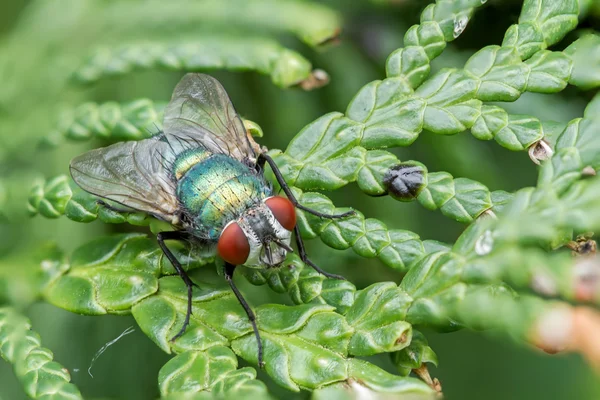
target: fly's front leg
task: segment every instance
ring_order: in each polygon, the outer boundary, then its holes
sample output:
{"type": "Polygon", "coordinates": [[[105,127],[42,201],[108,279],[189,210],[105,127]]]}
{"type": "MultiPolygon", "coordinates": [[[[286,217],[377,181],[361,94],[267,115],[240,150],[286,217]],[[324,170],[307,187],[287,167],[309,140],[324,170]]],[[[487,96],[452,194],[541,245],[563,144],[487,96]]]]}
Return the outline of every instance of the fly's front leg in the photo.
{"type": "Polygon", "coordinates": [[[261,153],[258,158],[259,165],[264,165],[265,160],[269,164],[278,182],[288,198],[296,208],[322,218],[327,218],[331,219],[338,218],[342,218],[356,214],[354,210],[339,214],[328,214],[313,210],[300,204],[291,191],[279,169],[274,161],[269,155],[265,153],[261,153]]]}
{"type": "Polygon", "coordinates": [[[341,280],[345,280],[344,276],[329,273],[323,270],[308,258],[304,245],[303,240],[301,237],[300,232],[297,224],[294,228],[294,234],[296,242],[298,249],[298,253],[301,259],[304,263],[309,265],[319,273],[329,278],[341,280]]]}
{"type": "Polygon", "coordinates": [[[258,364],[261,368],[264,366],[263,357],[263,350],[262,343],[259,331],[256,323],[256,319],[255,315],[253,311],[246,301],[241,293],[235,285],[233,281],[233,276],[236,266],[229,263],[225,263],[225,277],[227,281],[239,302],[244,309],[252,325],[257,342],[258,348],[258,364]]]}
{"type": "Polygon", "coordinates": [[[189,323],[192,312],[192,301],[193,287],[197,286],[189,277],[179,262],[174,255],[166,245],[164,241],[167,240],[187,240],[189,237],[189,233],[182,231],[165,231],[157,234],[157,240],[160,247],[186,285],[187,289],[187,309],[184,323],[181,329],[171,340],[172,342],[183,335],[189,323]]]}

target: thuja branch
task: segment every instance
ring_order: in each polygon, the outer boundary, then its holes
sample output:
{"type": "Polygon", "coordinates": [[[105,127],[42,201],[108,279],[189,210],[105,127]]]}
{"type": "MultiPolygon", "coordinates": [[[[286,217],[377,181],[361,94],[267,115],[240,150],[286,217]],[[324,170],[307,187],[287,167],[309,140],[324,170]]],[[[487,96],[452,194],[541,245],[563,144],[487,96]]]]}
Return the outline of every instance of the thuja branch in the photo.
{"type": "Polygon", "coordinates": [[[152,42],[133,43],[113,48],[98,49],[75,73],[74,77],[78,82],[92,83],[106,76],[121,75],[137,70],[156,68],[179,71],[193,71],[218,69],[241,70],[254,70],[270,76],[274,84],[281,87],[289,87],[295,85],[312,89],[327,83],[328,77],[322,70],[313,73],[311,63],[299,53],[284,47],[275,41],[265,38],[245,36],[202,36],[204,37],[187,42],[183,38],[174,43],[152,42]]]}
{"type": "MultiPolygon", "coordinates": [[[[186,359],[207,360],[217,370],[224,368],[224,374],[235,374],[245,381],[252,380],[254,372],[238,373],[234,354],[256,364],[256,339],[245,313],[228,287],[199,282],[199,289],[194,290],[192,323],[183,336],[174,342],[169,340],[180,327],[186,312],[187,293],[183,283],[177,276],[163,276],[175,273],[154,242],[143,235],[131,234],[101,238],[77,249],[60,275],[48,283],[44,291],[47,301],[69,310],[90,315],[132,313],[143,331],[164,351],[182,354],[179,360],[165,366],[161,386],[164,393],[171,393],[180,381],[173,369],[188,369],[186,359]]],[[[360,378],[366,385],[375,388],[381,378],[401,393],[431,393],[431,388],[417,380],[390,375],[367,363],[355,360],[352,356],[361,356],[400,350],[410,343],[412,327],[403,319],[411,299],[393,283],[380,283],[355,293],[354,301],[345,308],[344,316],[335,312],[333,307],[323,304],[313,304],[290,307],[279,305],[267,305],[255,307],[265,350],[266,371],[277,383],[292,390],[319,388],[328,384],[360,378]],[[320,368],[307,369],[297,361],[301,359],[317,364],[325,362],[336,366],[324,374],[320,368]],[[376,374],[371,377],[362,375],[366,369],[376,374]]],[[[197,390],[212,390],[226,375],[214,377],[197,386],[197,390]]],[[[177,255],[191,270],[198,262],[194,256],[179,251],[177,255]]]]}
{"type": "Polygon", "coordinates": [[[78,388],[70,382],[70,375],[67,369],[53,360],[53,355],[51,351],[41,346],[41,339],[36,332],[31,330],[31,325],[29,321],[15,310],[4,306],[0,311],[0,356],[14,366],[15,373],[27,395],[33,399],[57,398],[74,400],[83,399],[78,388]]]}

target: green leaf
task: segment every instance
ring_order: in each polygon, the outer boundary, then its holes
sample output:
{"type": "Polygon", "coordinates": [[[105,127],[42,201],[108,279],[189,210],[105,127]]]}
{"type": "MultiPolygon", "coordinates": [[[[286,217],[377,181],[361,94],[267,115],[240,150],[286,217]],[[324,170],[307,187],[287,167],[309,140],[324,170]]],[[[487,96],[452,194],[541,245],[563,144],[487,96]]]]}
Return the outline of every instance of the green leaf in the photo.
{"type": "Polygon", "coordinates": [[[439,1],[426,7],[421,15],[421,24],[412,26],[406,33],[404,37],[405,48],[398,49],[389,56],[386,65],[386,75],[390,78],[397,77],[408,83],[411,88],[416,88],[422,84],[428,76],[430,71],[430,62],[435,58],[440,55],[446,46],[446,42],[453,41],[464,31],[475,8],[480,6],[486,2],[465,1],[439,1]]]}
{"type": "Polygon", "coordinates": [[[256,137],[260,138],[264,136],[264,134],[261,127],[256,123],[252,121],[245,119],[243,119],[242,123],[243,122],[244,126],[249,133],[254,137],[256,137]]]}
{"type": "Polygon", "coordinates": [[[526,90],[530,92],[549,93],[554,93],[563,90],[567,85],[572,74],[572,68],[573,64],[570,58],[565,53],[559,52],[541,51],[536,53],[529,59],[525,63],[530,70],[528,76],[527,85],[526,90]]]}
{"type": "MultiPolygon", "coordinates": [[[[164,108],[167,103],[156,103],[148,99],[139,99],[132,102],[120,104],[115,102],[100,103],[85,103],[73,109],[64,110],[59,116],[56,129],[40,142],[47,147],[57,147],[64,138],[75,141],[86,141],[96,137],[104,140],[113,141],[141,140],[149,137],[161,131],[164,108]]],[[[253,136],[262,137],[262,129],[255,122],[243,119],[244,126],[253,136]]]]}
{"type": "Polygon", "coordinates": [[[509,115],[504,109],[494,106],[482,105],[481,114],[471,128],[471,132],[477,139],[484,140],[490,140],[494,138],[498,132],[508,126],[509,115]]]}
{"type": "Polygon", "coordinates": [[[164,396],[171,393],[182,392],[192,392],[208,390],[224,375],[237,369],[237,359],[230,349],[218,346],[214,346],[204,352],[185,352],[178,355],[165,364],[159,373],[159,386],[161,394],[164,396]]]}
{"type": "Polygon", "coordinates": [[[281,87],[295,86],[312,77],[312,68],[310,62],[298,53],[283,47],[273,40],[257,37],[242,36],[238,37],[216,36],[205,36],[191,41],[179,40],[173,43],[147,42],[132,43],[113,48],[98,49],[75,73],[74,78],[78,81],[85,83],[94,82],[106,76],[126,74],[136,70],[155,68],[177,71],[181,70],[194,71],[218,69],[243,70],[251,70],[270,75],[273,83],[281,87]]]}
{"type": "MultiPolygon", "coordinates": [[[[427,50],[424,46],[408,46],[405,48],[400,48],[391,53],[386,62],[386,75],[390,78],[401,78],[405,79],[409,86],[413,88],[417,87],[426,79],[430,72],[430,60],[427,50]]],[[[432,34],[432,42],[429,47],[432,56],[440,53],[447,44],[443,39],[443,34],[437,24],[430,24],[431,29],[427,33],[432,34]]],[[[423,25],[412,27],[412,32],[418,32],[423,25]]]]}
{"type": "Polygon", "coordinates": [[[445,40],[449,42],[457,38],[465,29],[471,14],[475,6],[482,6],[474,1],[457,1],[459,2],[445,1],[441,1],[436,4],[432,4],[425,8],[421,15],[421,21],[435,21],[439,24],[440,28],[444,34],[445,40]]]}
{"type": "Polygon", "coordinates": [[[424,123],[423,128],[439,134],[451,135],[461,132],[473,125],[479,113],[482,103],[474,99],[477,82],[462,72],[448,69],[440,71],[421,86],[414,94],[425,99],[427,103],[423,119],[424,123]]]}
{"type": "MultiPolygon", "coordinates": [[[[320,237],[325,244],[336,249],[343,249],[352,248],[354,252],[364,257],[378,257],[387,265],[400,271],[406,271],[415,262],[425,254],[424,246],[417,235],[412,232],[388,228],[383,222],[370,218],[366,218],[359,212],[352,216],[341,219],[325,220],[298,210],[298,223],[303,237],[308,238],[320,237]]],[[[347,210],[336,209],[328,198],[323,195],[315,193],[307,193],[301,194],[296,190],[296,197],[302,204],[315,210],[326,213],[339,213],[347,210]]]]}
{"type": "Polygon", "coordinates": [[[480,183],[466,178],[453,178],[450,174],[443,172],[428,173],[427,184],[417,199],[425,207],[429,209],[440,209],[443,214],[458,221],[467,223],[472,221],[488,209],[496,209],[497,205],[492,200],[494,193],[480,183]]]}
{"type": "Polygon", "coordinates": [[[114,35],[112,31],[103,32],[111,38],[121,38],[129,34],[142,32],[147,36],[156,36],[156,30],[162,28],[164,37],[168,35],[170,29],[177,27],[176,33],[193,33],[207,35],[214,35],[215,31],[230,31],[235,27],[254,36],[257,32],[290,33],[296,36],[308,45],[316,47],[334,39],[339,33],[341,22],[339,14],[327,7],[317,3],[288,0],[255,0],[250,3],[244,0],[233,0],[226,3],[216,0],[206,0],[199,2],[180,1],[176,4],[169,4],[156,0],[152,0],[143,7],[135,4],[119,3],[87,6],[85,10],[92,15],[94,21],[111,22],[111,26],[121,26],[120,35],[114,35]],[[239,12],[231,13],[232,8],[239,12]],[[185,12],[180,12],[185,6],[185,12]]]}
{"type": "Polygon", "coordinates": [[[70,187],[68,178],[63,175],[50,180],[48,182],[40,181],[36,182],[31,191],[28,202],[28,209],[31,215],[39,213],[48,218],[57,218],[63,214],[72,195],[72,191],[70,187]]]}
{"type": "Polygon", "coordinates": [[[532,56],[536,52],[543,50],[547,48],[545,41],[543,32],[541,30],[535,23],[529,22],[525,22],[510,26],[506,32],[502,44],[503,47],[512,47],[516,48],[521,59],[525,60],[532,56]]]}
{"type": "Polygon", "coordinates": [[[373,285],[359,292],[353,305],[346,314],[347,321],[356,331],[349,344],[349,350],[351,354],[364,356],[382,352],[390,352],[399,350],[405,347],[411,342],[412,328],[410,324],[404,321],[407,310],[412,300],[405,292],[392,283],[373,285]]]}
{"type": "Polygon", "coordinates": [[[513,101],[517,99],[525,89],[527,82],[527,67],[522,63],[518,53],[514,48],[509,47],[487,46],[473,55],[467,62],[465,66],[465,71],[476,76],[481,80],[477,92],[477,98],[483,101],[513,101]]]}
{"type": "MultiPolygon", "coordinates": [[[[299,338],[273,334],[262,334],[265,358],[272,361],[266,363],[265,370],[278,384],[290,390],[299,391],[300,387],[309,388],[315,388],[319,386],[347,379],[347,372],[346,361],[341,355],[299,338]],[[302,359],[301,363],[297,362],[302,359]],[[323,368],[326,364],[327,368],[323,368]]],[[[233,350],[245,358],[256,361],[256,349],[255,338],[247,337],[236,340],[232,343],[233,350]]]]}
{"type": "Polygon", "coordinates": [[[380,150],[367,150],[361,147],[354,147],[353,149],[341,155],[324,160],[303,162],[291,157],[287,154],[276,150],[270,152],[288,182],[292,182],[297,186],[306,190],[323,188],[334,189],[344,186],[351,182],[356,181],[361,189],[367,194],[375,196],[385,194],[387,190],[385,186],[384,179],[389,168],[400,163],[396,156],[386,151],[380,150]]]}
{"type": "Polygon", "coordinates": [[[545,49],[561,40],[566,34],[577,26],[579,6],[578,0],[568,0],[559,2],[555,2],[551,0],[526,0],[523,5],[518,25],[512,25],[507,31],[504,38],[503,46],[510,46],[518,49],[521,59],[525,60],[529,58],[536,52],[545,49]]]}
{"type": "Polygon", "coordinates": [[[525,0],[519,19],[519,24],[530,22],[536,25],[544,35],[545,45],[550,46],[556,43],[562,39],[564,35],[576,27],[578,22],[579,0],[567,0],[559,2],[555,2],[551,0],[525,0]]]}
{"type": "Polygon", "coordinates": [[[419,368],[424,364],[430,363],[436,366],[438,365],[438,361],[437,356],[433,350],[428,344],[427,340],[421,332],[413,330],[413,335],[409,346],[399,351],[390,354],[393,363],[396,367],[401,375],[406,376],[413,370],[419,368]]]}
{"type": "Polygon", "coordinates": [[[36,332],[31,330],[31,325],[28,320],[9,307],[2,307],[0,311],[0,355],[8,362],[14,365],[15,373],[27,395],[33,399],[82,399],[79,389],[70,382],[70,375],[67,369],[53,360],[53,355],[51,351],[41,346],[41,338],[36,332]]]}
{"type": "MultiPolygon", "coordinates": [[[[543,181],[539,188],[520,191],[505,212],[506,217],[498,221],[494,229],[494,236],[499,243],[553,243],[559,238],[563,238],[565,229],[572,229],[582,232],[592,232],[600,227],[600,212],[597,208],[597,203],[594,199],[600,192],[600,179],[593,178],[579,181],[571,179],[568,186],[564,186],[560,180],[556,180],[563,192],[557,193],[549,189],[548,181],[543,181]],[[550,214],[554,218],[546,218],[550,214]]],[[[551,167],[550,163],[545,164],[551,167]]],[[[558,153],[558,158],[562,155],[558,153]]]]}
{"type": "Polygon", "coordinates": [[[434,391],[423,382],[413,378],[399,377],[382,370],[377,367],[362,360],[356,359],[352,359],[350,363],[350,368],[349,373],[355,381],[353,384],[358,392],[358,387],[363,386],[377,393],[398,393],[410,395],[423,396],[423,398],[433,397],[434,391]]]}
{"type": "Polygon", "coordinates": [[[590,166],[596,169],[600,166],[600,141],[597,136],[597,126],[594,119],[583,118],[579,118],[570,122],[562,133],[558,138],[556,144],[556,149],[560,150],[568,148],[575,148],[577,152],[581,167],[590,166]]]}
{"type": "Polygon", "coordinates": [[[98,202],[99,198],[84,191],[75,184],[71,179],[64,175],[60,175],[47,181],[39,180],[33,185],[29,195],[27,207],[30,215],[40,214],[47,218],[57,218],[63,215],[76,222],[89,222],[99,219],[107,223],[127,223],[138,226],[149,226],[152,232],[172,229],[168,224],[155,219],[144,213],[138,212],[118,212],[101,206],[98,202]]]}
{"type": "Polygon", "coordinates": [[[480,260],[465,271],[465,281],[477,283],[485,282],[498,284],[504,282],[509,283],[515,290],[533,291],[545,296],[559,297],[571,301],[590,301],[594,303],[600,302],[600,290],[595,290],[581,278],[581,272],[585,267],[583,263],[577,264],[569,253],[549,254],[537,249],[524,250],[509,246],[498,245],[484,259],[480,260]]]}
{"type": "Polygon", "coordinates": [[[169,340],[176,335],[182,327],[187,308],[187,291],[180,278],[175,276],[159,278],[159,291],[154,295],[146,298],[133,306],[132,312],[141,329],[165,352],[195,350],[201,351],[215,345],[223,345],[228,343],[227,338],[246,334],[252,331],[249,321],[233,295],[228,289],[215,287],[206,283],[199,283],[200,290],[194,290],[194,305],[190,325],[183,336],[173,343],[169,340]]]}
{"type": "Polygon", "coordinates": [[[260,269],[241,267],[241,271],[250,282],[255,285],[262,285],[267,284],[273,290],[279,293],[288,293],[295,304],[306,304],[310,303],[331,305],[336,308],[337,312],[344,314],[354,302],[356,287],[348,281],[328,278],[303,263],[297,255],[293,254],[288,256],[283,266],[275,269],[260,269]]]}
{"type": "Polygon", "coordinates": [[[447,313],[464,322],[465,325],[477,330],[484,329],[494,329],[520,341],[532,339],[531,335],[537,321],[554,306],[552,302],[548,302],[536,297],[525,295],[518,297],[504,287],[474,286],[465,292],[464,299],[460,302],[453,303],[448,306],[447,313]]]}
{"type": "Polygon", "coordinates": [[[508,125],[500,130],[495,136],[495,140],[502,145],[502,146],[514,151],[519,151],[527,148],[544,137],[541,122],[536,118],[525,115],[509,115],[508,120],[508,125]]]}
{"type": "Polygon", "coordinates": [[[162,367],[159,373],[159,387],[162,396],[203,392],[209,392],[213,396],[221,398],[233,396],[243,398],[250,396],[261,399],[270,399],[265,385],[260,381],[256,380],[256,371],[248,367],[237,369],[238,363],[236,357],[228,347],[214,346],[204,351],[186,351],[173,358],[162,367]]]}
{"type": "Polygon", "coordinates": [[[311,162],[317,164],[335,156],[341,154],[360,143],[362,132],[360,125],[344,117],[338,113],[330,113],[313,122],[303,129],[290,143],[286,152],[291,157],[306,162],[311,162]]]}
{"type": "MultiPolygon", "coordinates": [[[[388,381],[386,386],[362,382],[353,380],[348,384],[337,384],[329,385],[314,391],[311,400],[340,400],[360,398],[361,395],[378,396],[392,396],[399,399],[422,400],[433,400],[438,396],[434,393],[425,391],[421,391],[417,385],[419,381],[413,378],[408,378],[410,382],[404,382],[402,378],[384,373],[385,377],[380,377],[381,381],[387,378],[388,381]],[[371,386],[377,388],[372,390],[371,386]]],[[[384,372],[373,369],[368,372],[379,373],[384,372]]]]}
{"type": "MultiPolygon", "coordinates": [[[[600,179],[592,177],[599,168],[600,143],[595,127],[597,98],[589,104],[584,117],[565,122],[544,121],[529,115],[517,115],[489,102],[516,101],[524,92],[557,93],[569,83],[584,88],[595,88],[596,35],[583,36],[564,51],[547,51],[577,25],[578,1],[525,0],[519,22],[508,29],[501,46],[486,46],[469,58],[463,68],[443,69],[429,78],[431,61],[467,28],[474,9],[486,3],[479,0],[438,1],[425,7],[419,23],[406,31],[403,48],[393,52],[386,61],[386,79],[370,82],[357,92],[344,113],[327,113],[305,127],[283,151],[270,151],[301,203],[322,212],[340,212],[327,197],[307,190],[335,190],[355,181],[367,196],[389,195],[403,202],[415,199],[427,209],[439,209],[445,216],[470,224],[452,246],[422,239],[413,232],[389,228],[383,221],[367,218],[360,212],[343,219],[326,219],[298,211],[298,224],[304,238],[319,238],[333,249],[351,249],[361,257],[377,258],[404,275],[400,283],[379,282],[358,291],[353,283],[325,278],[292,254],[278,269],[237,269],[251,282],[288,295],[297,306],[270,304],[253,307],[264,346],[265,371],[278,384],[290,390],[315,390],[315,399],[346,395],[431,397],[434,391],[421,381],[390,374],[357,357],[389,352],[401,376],[438,360],[425,338],[413,325],[449,331],[461,328],[492,329],[529,342],[541,316],[556,306],[544,296],[574,303],[599,304],[600,292],[593,278],[593,262],[554,250],[569,243],[576,232],[600,229],[600,179]],[[549,143],[555,153],[540,165],[537,186],[512,192],[494,191],[474,180],[431,171],[419,161],[402,161],[387,147],[410,146],[424,129],[436,134],[451,135],[470,130],[478,140],[496,140],[502,147],[517,151],[529,150],[534,160],[541,143],[549,143]]],[[[95,240],[75,250],[69,259],[53,247],[40,259],[36,278],[47,301],[69,310],[85,314],[133,314],[143,331],[165,352],[176,354],[159,372],[161,394],[171,398],[270,397],[252,367],[238,369],[238,357],[256,365],[258,345],[249,319],[233,293],[225,286],[201,282],[193,290],[191,325],[175,342],[187,312],[187,289],[154,241],[141,234],[123,234],[95,240]]],[[[265,0],[224,2],[209,0],[190,5],[183,15],[172,5],[153,0],[141,9],[123,1],[81,6],[77,19],[82,38],[101,31],[100,40],[85,43],[93,49],[101,49],[75,74],[87,82],[140,69],[195,70],[216,68],[260,71],[284,88],[295,84],[305,88],[324,82],[304,57],[269,38],[270,33],[291,32],[313,47],[335,38],[341,24],[338,14],[314,2],[265,0]],[[228,37],[218,33],[224,25],[235,27],[228,37]],[[121,29],[118,37],[107,26],[108,21],[121,29]],[[172,27],[173,36],[163,35],[166,27],[172,27]]],[[[129,103],[87,103],[64,114],[46,142],[56,145],[61,137],[73,140],[137,140],[147,136],[153,125],[159,128],[163,103],[140,100],[129,103]]],[[[66,217],[81,222],[129,223],[158,229],[159,222],[142,213],[110,211],[64,176],[37,182],[28,199],[29,212],[51,218],[66,217]]],[[[188,271],[214,260],[214,252],[168,243],[188,271]]],[[[60,63],[62,78],[43,78],[51,97],[73,72],[70,60],[77,60],[84,49],[74,47],[60,63]]],[[[14,104],[27,104],[30,111],[38,104],[14,93],[10,84],[0,100],[10,114],[14,104]]],[[[62,38],[46,29],[48,38],[34,38],[51,43],[39,51],[46,56],[62,38]]],[[[14,338],[2,343],[4,326],[0,311],[0,350],[13,349],[14,338]]],[[[248,133],[262,137],[260,126],[245,120],[248,133]]],[[[6,132],[22,118],[10,115],[14,121],[1,123],[6,132]]],[[[41,56],[35,64],[57,68],[41,56]]],[[[74,34],[65,22],[64,32],[74,34]]],[[[22,49],[30,42],[16,42],[22,49]]],[[[54,367],[46,353],[46,365],[54,367]]]]}
{"type": "MultiPolygon", "coordinates": [[[[128,313],[132,305],[158,291],[158,277],[164,274],[175,274],[172,266],[156,243],[142,234],[123,234],[97,239],[75,250],[70,261],[70,266],[61,268],[64,275],[54,278],[44,289],[45,298],[51,303],[71,311],[93,315],[109,313],[128,313]]],[[[207,262],[191,253],[181,245],[174,244],[170,247],[185,269],[197,268],[207,262]]]]}
{"type": "Polygon", "coordinates": [[[100,104],[94,103],[85,103],[72,110],[64,111],[60,117],[55,131],[51,136],[63,136],[70,140],[82,141],[97,137],[116,141],[125,140],[138,140],[148,137],[162,125],[162,115],[165,104],[157,104],[147,99],[140,99],[132,102],[121,104],[114,102],[109,102],[100,104]]]}
{"type": "Polygon", "coordinates": [[[600,75],[598,72],[598,67],[600,63],[600,58],[597,50],[600,45],[600,36],[593,34],[589,34],[580,38],[565,49],[565,54],[571,57],[573,65],[572,73],[570,76],[569,83],[583,89],[592,89],[600,86],[600,75]]]}
{"type": "MultiPolygon", "coordinates": [[[[355,303],[348,312],[358,324],[356,328],[351,327],[342,315],[332,312],[332,307],[324,305],[309,305],[290,307],[279,305],[264,305],[256,309],[257,319],[264,347],[265,370],[281,385],[295,391],[301,387],[314,389],[323,385],[348,379],[348,360],[345,355],[373,354],[389,348],[398,349],[407,345],[410,340],[410,325],[398,321],[403,317],[388,304],[398,302],[394,295],[396,286],[388,283],[386,294],[382,296],[363,295],[367,300],[355,303]],[[375,311],[391,309],[381,315],[388,323],[382,327],[377,323],[358,323],[357,318],[370,310],[375,311]],[[329,366],[326,371],[316,366],[325,364],[329,366]],[[306,363],[315,364],[315,368],[305,368],[306,363]],[[393,327],[399,337],[392,336],[393,327]],[[371,336],[371,342],[363,340],[371,336]],[[305,363],[297,363],[301,358],[305,363]]],[[[160,288],[158,293],[137,303],[133,308],[133,314],[143,330],[165,351],[209,351],[213,348],[231,343],[232,350],[241,357],[253,363],[257,363],[257,344],[249,322],[243,310],[231,292],[201,285],[204,291],[194,296],[191,324],[184,335],[172,344],[167,340],[179,330],[186,310],[186,293],[183,283],[175,277],[160,278],[160,288]],[[220,340],[214,338],[215,333],[222,336],[220,340]]],[[[195,359],[200,356],[203,361],[205,356],[194,355],[195,359]]]]}

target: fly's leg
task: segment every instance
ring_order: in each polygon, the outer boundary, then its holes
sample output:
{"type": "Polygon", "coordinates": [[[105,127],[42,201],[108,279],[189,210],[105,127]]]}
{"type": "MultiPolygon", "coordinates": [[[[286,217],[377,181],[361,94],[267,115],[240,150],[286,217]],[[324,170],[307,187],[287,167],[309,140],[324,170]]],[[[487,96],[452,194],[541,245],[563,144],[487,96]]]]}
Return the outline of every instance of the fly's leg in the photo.
{"type": "Polygon", "coordinates": [[[258,363],[261,368],[264,366],[263,357],[263,350],[261,338],[257,327],[255,314],[235,285],[233,281],[233,276],[236,266],[229,263],[225,263],[225,277],[227,281],[239,302],[244,309],[252,325],[257,342],[258,348],[258,363]]]}
{"type": "Polygon", "coordinates": [[[315,270],[319,273],[329,278],[341,280],[347,280],[343,276],[329,273],[323,270],[319,267],[313,262],[309,259],[304,246],[303,239],[301,238],[300,231],[297,224],[294,228],[294,234],[296,242],[298,248],[298,252],[299,256],[304,263],[309,265],[315,270]]]}
{"type": "Polygon", "coordinates": [[[265,161],[269,164],[278,182],[288,198],[292,203],[295,207],[309,213],[322,218],[342,218],[356,214],[354,210],[339,214],[327,214],[311,209],[300,204],[293,194],[276,164],[272,158],[267,154],[263,153],[258,156],[258,164],[263,166],[265,161]]]}
{"type": "Polygon", "coordinates": [[[170,340],[173,341],[183,335],[189,323],[192,312],[192,291],[194,286],[198,287],[189,277],[179,262],[164,242],[166,240],[185,240],[189,238],[189,233],[182,231],[165,231],[157,234],[157,240],[160,247],[186,285],[187,289],[187,311],[182,329],[170,340]]]}
{"type": "MultiPolygon", "coordinates": [[[[342,218],[355,214],[354,210],[349,211],[341,214],[327,214],[316,211],[301,205],[297,200],[290,189],[273,159],[267,153],[261,153],[258,158],[258,165],[263,167],[266,161],[271,168],[278,182],[293,205],[298,208],[313,215],[324,218],[342,218]]],[[[295,238],[298,249],[299,256],[304,263],[309,265],[319,273],[327,277],[341,280],[345,280],[345,278],[339,275],[329,273],[323,270],[308,258],[298,226],[296,225],[294,229],[295,238]]]]}

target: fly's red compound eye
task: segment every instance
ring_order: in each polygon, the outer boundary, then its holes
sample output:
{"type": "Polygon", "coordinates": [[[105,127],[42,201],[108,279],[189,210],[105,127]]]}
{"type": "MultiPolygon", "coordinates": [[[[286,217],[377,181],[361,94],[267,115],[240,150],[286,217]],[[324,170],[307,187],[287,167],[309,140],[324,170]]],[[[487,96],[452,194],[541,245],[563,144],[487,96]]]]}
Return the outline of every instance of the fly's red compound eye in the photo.
{"type": "Polygon", "coordinates": [[[275,196],[267,199],[265,203],[269,208],[279,223],[286,229],[290,231],[293,230],[296,224],[296,219],[295,208],[293,204],[286,198],[279,196],[275,196]]]}
{"type": "Polygon", "coordinates": [[[234,265],[241,265],[245,263],[250,253],[250,246],[247,238],[240,226],[235,222],[231,222],[222,232],[217,245],[217,249],[220,256],[227,262],[234,265]]]}

